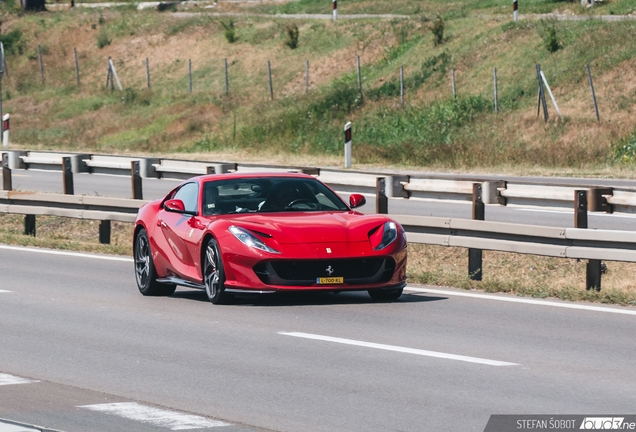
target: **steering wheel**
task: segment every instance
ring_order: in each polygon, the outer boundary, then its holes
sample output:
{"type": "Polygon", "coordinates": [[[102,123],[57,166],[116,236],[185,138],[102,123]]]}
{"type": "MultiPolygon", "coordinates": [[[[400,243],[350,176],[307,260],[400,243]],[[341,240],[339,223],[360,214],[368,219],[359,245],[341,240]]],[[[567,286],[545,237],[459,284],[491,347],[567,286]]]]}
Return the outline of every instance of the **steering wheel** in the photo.
{"type": "Polygon", "coordinates": [[[300,204],[314,204],[316,203],[312,200],[307,198],[301,198],[292,201],[286,205],[285,209],[289,209],[294,207],[295,205],[300,204]]]}

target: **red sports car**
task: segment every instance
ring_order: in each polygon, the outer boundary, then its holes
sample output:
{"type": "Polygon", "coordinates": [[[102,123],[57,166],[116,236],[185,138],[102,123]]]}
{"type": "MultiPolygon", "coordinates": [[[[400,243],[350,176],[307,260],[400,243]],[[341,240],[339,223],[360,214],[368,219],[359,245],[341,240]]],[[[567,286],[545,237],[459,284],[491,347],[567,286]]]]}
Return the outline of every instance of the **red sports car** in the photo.
{"type": "Polygon", "coordinates": [[[142,295],[172,295],[177,285],[205,290],[209,300],[216,304],[225,302],[232,293],[261,293],[281,291],[314,290],[342,291],[349,290],[367,290],[374,300],[391,300],[399,298],[406,283],[407,242],[403,228],[384,215],[366,215],[352,210],[365,204],[365,197],[357,194],[351,194],[349,206],[332,190],[314,177],[301,174],[242,174],[236,173],[195,177],[178,186],[164,198],[145,205],[139,209],[134,232],[134,252],[136,281],[142,295]]]}

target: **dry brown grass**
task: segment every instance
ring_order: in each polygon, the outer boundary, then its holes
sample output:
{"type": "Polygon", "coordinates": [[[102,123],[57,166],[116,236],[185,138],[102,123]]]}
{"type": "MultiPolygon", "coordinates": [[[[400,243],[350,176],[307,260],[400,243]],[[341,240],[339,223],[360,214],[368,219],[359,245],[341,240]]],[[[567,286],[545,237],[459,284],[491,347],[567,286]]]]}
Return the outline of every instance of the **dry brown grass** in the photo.
{"type": "Polygon", "coordinates": [[[468,254],[467,249],[429,245],[409,244],[409,254],[408,275],[411,282],[458,287],[466,289],[479,289],[489,292],[509,292],[524,296],[539,297],[553,297],[568,300],[584,300],[625,305],[636,305],[636,263],[606,262],[607,271],[602,277],[602,288],[600,292],[585,290],[586,261],[489,251],[483,251],[483,281],[473,281],[468,276],[468,254]]]}

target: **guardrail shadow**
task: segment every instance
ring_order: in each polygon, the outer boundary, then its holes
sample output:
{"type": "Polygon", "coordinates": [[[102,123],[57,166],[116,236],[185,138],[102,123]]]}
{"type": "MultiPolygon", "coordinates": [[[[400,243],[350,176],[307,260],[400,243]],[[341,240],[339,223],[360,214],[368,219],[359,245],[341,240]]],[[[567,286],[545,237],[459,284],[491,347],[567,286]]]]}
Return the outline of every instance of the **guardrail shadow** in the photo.
{"type": "MultiPolygon", "coordinates": [[[[283,292],[267,294],[235,294],[226,305],[237,306],[274,307],[295,306],[309,306],[362,304],[392,304],[396,305],[403,304],[448,300],[448,297],[428,295],[405,293],[397,300],[387,301],[372,300],[366,291],[344,291],[339,293],[315,291],[308,291],[304,292],[283,292]]],[[[197,301],[208,302],[207,296],[203,291],[195,290],[178,290],[170,297],[176,299],[184,299],[197,301]]]]}

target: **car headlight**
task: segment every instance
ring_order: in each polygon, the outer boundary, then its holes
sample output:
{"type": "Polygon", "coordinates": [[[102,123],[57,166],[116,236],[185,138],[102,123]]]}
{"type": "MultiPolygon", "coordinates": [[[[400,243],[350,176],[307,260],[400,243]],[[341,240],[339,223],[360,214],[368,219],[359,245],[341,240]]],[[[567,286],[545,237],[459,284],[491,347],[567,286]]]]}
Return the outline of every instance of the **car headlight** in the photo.
{"type": "MultiPolygon", "coordinates": [[[[374,250],[380,250],[385,248],[394,242],[397,238],[398,231],[397,226],[395,222],[390,221],[385,223],[383,227],[380,241],[378,245],[374,247],[374,250]]],[[[378,237],[379,232],[373,236],[378,237]]]]}
{"type": "Polygon", "coordinates": [[[264,251],[271,253],[279,254],[282,253],[268,246],[261,240],[253,234],[247,230],[236,226],[230,226],[229,230],[239,241],[248,246],[264,251]]]}

